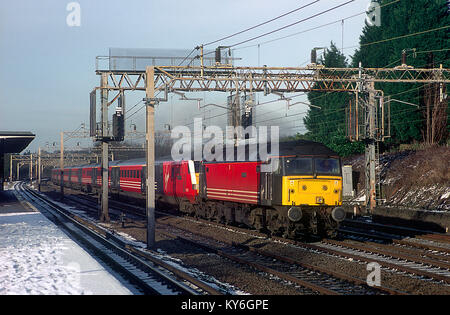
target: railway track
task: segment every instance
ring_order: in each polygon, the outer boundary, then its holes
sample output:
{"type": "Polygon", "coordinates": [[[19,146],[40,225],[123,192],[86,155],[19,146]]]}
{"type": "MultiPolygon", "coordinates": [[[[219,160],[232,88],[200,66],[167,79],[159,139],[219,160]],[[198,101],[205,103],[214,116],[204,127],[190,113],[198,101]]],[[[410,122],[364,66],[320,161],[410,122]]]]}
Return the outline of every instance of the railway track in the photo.
{"type": "Polygon", "coordinates": [[[387,268],[398,270],[430,279],[441,281],[446,284],[450,284],[450,264],[447,262],[438,261],[420,257],[417,255],[409,255],[398,252],[391,252],[386,250],[369,247],[364,244],[360,245],[352,244],[330,240],[324,240],[323,242],[308,246],[313,246],[313,248],[342,256],[367,262],[375,262],[387,268]]]}
{"type": "MultiPolygon", "coordinates": [[[[307,243],[271,236],[272,240],[292,245],[308,251],[313,251],[347,259],[369,263],[375,262],[388,269],[405,273],[440,282],[447,286],[450,284],[450,262],[448,258],[448,252],[443,251],[439,246],[440,252],[431,252],[427,246],[423,248],[428,251],[424,254],[416,252],[416,247],[410,246],[410,250],[406,253],[389,247],[390,245],[374,243],[368,243],[350,244],[344,241],[328,240],[324,240],[312,243],[307,243]],[[432,257],[422,257],[427,255],[432,257]],[[376,247],[381,246],[381,248],[376,247]]],[[[240,233],[248,233],[262,238],[265,235],[253,231],[245,232],[238,228],[227,228],[228,229],[235,230],[240,233]]],[[[444,286],[444,291],[450,294],[450,289],[444,286]]],[[[215,225],[214,223],[208,222],[203,223],[215,225]]],[[[405,241],[405,245],[410,243],[405,241]]],[[[222,228],[218,224],[217,227],[222,228]]]]}
{"type": "MultiPolygon", "coordinates": [[[[450,283],[450,251],[446,246],[445,239],[440,236],[427,238],[427,237],[417,239],[409,236],[399,236],[394,239],[390,239],[390,244],[377,242],[375,243],[365,240],[356,244],[349,243],[345,241],[325,240],[311,244],[283,239],[283,238],[272,237],[272,240],[288,243],[306,250],[353,260],[368,263],[375,262],[388,269],[414,275],[423,279],[430,279],[444,284],[443,291],[449,293],[448,286],[450,283]]],[[[245,230],[240,228],[227,226],[227,229],[260,237],[265,237],[266,235],[253,231],[245,230]]],[[[194,220],[187,218],[185,219],[197,222],[201,222],[223,228],[223,225],[203,220],[194,220]]],[[[240,247],[235,244],[228,244],[228,246],[235,245],[234,247],[240,247]]],[[[247,251],[254,251],[254,249],[246,248],[247,251]]]]}
{"type": "MultiPolygon", "coordinates": [[[[371,287],[367,285],[366,281],[319,267],[306,264],[299,261],[262,251],[256,248],[232,243],[219,242],[201,235],[190,233],[187,231],[165,224],[158,223],[158,232],[200,248],[205,251],[213,253],[239,264],[247,266],[265,274],[269,277],[275,276],[296,287],[297,290],[304,294],[326,294],[330,295],[343,294],[368,295],[393,294],[401,294],[401,292],[382,287],[371,287]]],[[[82,201],[87,206],[91,206],[93,213],[95,205],[93,201],[88,202],[82,201]]]]}
{"type": "Polygon", "coordinates": [[[415,228],[378,223],[374,222],[369,219],[363,219],[346,219],[341,223],[341,227],[349,227],[362,228],[367,231],[372,231],[372,230],[394,236],[394,238],[399,237],[413,237],[419,235],[431,235],[429,234],[440,235],[437,232],[429,230],[422,230],[415,228]]]}
{"type": "Polygon", "coordinates": [[[73,215],[72,213],[67,213],[63,208],[32,190],[26,187],[24,183],[19,183],[14,187],[17,194],[40,210],[47,217],[61,227],[69,234],[85,246],[99,258],[133,285],[134,288],[143,294],[160,295],[204,295],[209,294],[220,295],[220,292],[204,283],[193,278],[189,275],[155,258],[141,250],[133,249],[132,251],[111,233],[98,227],[93,224],[73,215]]]}
{"type": "Polygon", "coordinates": [[[278,255],[250,246],[229,242],[220,241],[183,229],[169,225],[164,225],[158,224],[159,232],[187,243],[235,262],[252,268],[260,272],[275,276],[286,281],[299,288],[302,293],[309,294],[346,295],[352,294],[358,295],[404,294],[404,293],[384,287],[369,287],[365,281],[321,267],[313,266],[291,258],[278,255]]]}

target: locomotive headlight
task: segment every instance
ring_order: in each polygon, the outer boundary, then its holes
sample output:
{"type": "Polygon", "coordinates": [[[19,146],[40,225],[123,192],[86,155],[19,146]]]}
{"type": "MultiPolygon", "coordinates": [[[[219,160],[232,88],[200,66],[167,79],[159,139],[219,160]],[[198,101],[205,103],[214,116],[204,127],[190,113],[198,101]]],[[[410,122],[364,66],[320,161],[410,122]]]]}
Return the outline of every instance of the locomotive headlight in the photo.
{"type": "Polygon", "coordinates": [[[337,222],[341,222],[345,219],[346,215],[345,210],[341,207],[337,207],[332,210],[331,215],[334,221],[335,220],[337,222]]]}
{"type": "Polygon", "coordinates": [[[321,196],[317,197],[316,198],[316,202],[317,204],[321,204],[325,202],[324,201],[323,197],[319,197],[321,196]]]}
{"type": "Polygon", "coordinates": [[[288,211],[288,216],[289,220],[293,222],[297,222],[301,220],[302,216],[302,212],[301,208],[293,206],[288,211]]]}

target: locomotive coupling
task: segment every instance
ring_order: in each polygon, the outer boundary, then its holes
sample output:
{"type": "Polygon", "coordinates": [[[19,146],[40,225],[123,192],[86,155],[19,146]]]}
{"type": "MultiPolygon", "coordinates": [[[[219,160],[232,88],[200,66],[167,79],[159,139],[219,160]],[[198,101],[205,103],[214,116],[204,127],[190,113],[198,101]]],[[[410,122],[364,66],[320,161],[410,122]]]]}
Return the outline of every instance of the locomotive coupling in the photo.
{"type": "Polygon", "coordinates": [[[337,222],[341,222],[345,219],[346,215],[346,214],[345,210],[341,207],[337,207],[333,209],[331,213],[332,218],[337,222]]]}
{"type": "Polygon", "coordinates": [[[301,208],[293,206],[288,211],[288,216],[289,220],[293,222],[297,222],[300,221],[303,215],[301,208]]]}

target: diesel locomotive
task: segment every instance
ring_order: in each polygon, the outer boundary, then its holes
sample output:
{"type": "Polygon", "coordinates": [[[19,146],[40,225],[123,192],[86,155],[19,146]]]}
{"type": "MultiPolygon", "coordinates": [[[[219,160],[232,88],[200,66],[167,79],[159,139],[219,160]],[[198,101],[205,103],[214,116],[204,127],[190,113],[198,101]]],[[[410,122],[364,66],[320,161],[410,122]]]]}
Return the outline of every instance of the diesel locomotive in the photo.
{"type": "MultiPolygon", "coordinates": [[[[155,184],[156,208],[172,207],[183,213],[212,220],[226,224],[238,224],[291,238],[308,235],[317,235],[331,237],[336,235],[339,223],[345,219],[345,212],[342,206],[342,177],[340,157],[324,145],[316,142],[299,140],[279,144],[278,155],[269,155],[263,160],[258,157],[254,160],[216,161],[198,161],[190,160],[174,161],[170,159],[156,160],[155,165],[155,184]]],[[[146,187],[146,164],[144,159],[109,162],[109,194],[115,198],[132,198],[145,199],[146,187]]],[[[97,164],[65,168],[61,179],[61,170],[56,168],[52,172],[52,182],[58,186],[62,183],[66,186],[90,192],[101,193],[101,166],[97,164]]]]}

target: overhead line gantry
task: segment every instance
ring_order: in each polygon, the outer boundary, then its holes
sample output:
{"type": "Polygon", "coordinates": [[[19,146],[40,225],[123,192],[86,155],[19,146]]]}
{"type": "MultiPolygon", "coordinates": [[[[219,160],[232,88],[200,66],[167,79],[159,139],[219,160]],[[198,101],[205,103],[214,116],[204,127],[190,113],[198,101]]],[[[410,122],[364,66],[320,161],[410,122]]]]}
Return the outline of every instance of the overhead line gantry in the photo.
{"type": "MultiPolygon", "coordinates": [[[[101,85],[95,88],[100,90],[103,112],[126,91],[143,91],[147,94],[144,99],[146,105],[146,128],[147,190],[146,194],[148,226],[147,231],[147,247],[154,246],[154,213],[155,203],[154,180],[154,105],[166,100],[170,92],[262,92],[266,95],[272,93],[285,93],[318,91],[325,92],[346,92],[355,93],[357,101],[364,112],[364,131],[360,138],[366,142],[366,202],[368,210],[376,206],[376,178],[375,174],[376,144],[387,136],[384,129],[384,117],[382,117],[382,127],[378,127],[377,111],[378,103],[383,110],[384,94],[375,88],[375,83],[410,83],[423,84],[432,83],[444,85],[450,83],[450,70],[441,67],[436,69],[415,69],[410,67],[382,68],[327,68],[313,63],[307,67],[300,68],[278,67],[236,67],[218,64],[214,66],[148,66],[145,71],[125,71],[97,70],[96,74],[101,76],[101,85]],[[112,101],[108,102],[108,91],[116,93],[112,101]],[[155,98],[155,92],[165,93],[162,98],[155,98]]],[[[108,194],[107,177],[103,179],[103,201],[108,194]]],[[[102,206],[103,217],[107,217],[107,200],[102,206]]],[[[107,159],[102,174],[108,177],[107,159]]],[[[103,147],[107,154],[108,146],[103,147]]],[[[96,139],[101,141],[101,136],[96,139]]]]}

